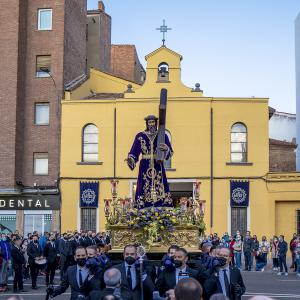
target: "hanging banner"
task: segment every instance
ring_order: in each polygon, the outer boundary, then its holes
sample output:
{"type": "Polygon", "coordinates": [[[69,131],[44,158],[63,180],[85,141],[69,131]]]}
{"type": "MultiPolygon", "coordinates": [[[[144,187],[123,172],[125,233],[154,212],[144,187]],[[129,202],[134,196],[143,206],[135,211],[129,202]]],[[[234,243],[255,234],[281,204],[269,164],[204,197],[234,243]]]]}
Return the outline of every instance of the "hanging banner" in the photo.
{"type": "Polygon", "coordinates": [[[239,181],[231,180],[230,183],[230,189],[231,207],[248,207],[249,203],[249,181],[239,181]]]}
{"type": "Polygon", "coordinates": [[[86,207],[97,208],[98,206],[99,186],[99,182],[80,182],[80,207],[86,207]]]}

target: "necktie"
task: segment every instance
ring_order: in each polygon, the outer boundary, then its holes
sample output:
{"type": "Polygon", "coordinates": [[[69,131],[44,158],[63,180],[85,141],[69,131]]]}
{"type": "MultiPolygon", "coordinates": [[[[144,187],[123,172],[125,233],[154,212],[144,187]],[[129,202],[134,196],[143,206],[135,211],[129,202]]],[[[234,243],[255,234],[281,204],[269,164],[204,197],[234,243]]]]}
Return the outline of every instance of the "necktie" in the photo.
{"type": "Polygon", "coordinates": [[[81,287],[83,283],[82,272],[81,268],[80,270],[79,268],[79,286],[81,287]]]}
{"type": "Polygon", "coordinates": [[[131,271],[131,267],[132,266],[128,265],[127,272],[127,280],[130,288],[132,291],[132,280],[131,271]]]}
{"type": "Polygon", "coordinates": [[[230,292],[230,286],[227,274],[226,269],[223,270],[224,284],[225,282],[226,296],[228,296],[229,298],[230,294],[229,296],[230,292]]]}

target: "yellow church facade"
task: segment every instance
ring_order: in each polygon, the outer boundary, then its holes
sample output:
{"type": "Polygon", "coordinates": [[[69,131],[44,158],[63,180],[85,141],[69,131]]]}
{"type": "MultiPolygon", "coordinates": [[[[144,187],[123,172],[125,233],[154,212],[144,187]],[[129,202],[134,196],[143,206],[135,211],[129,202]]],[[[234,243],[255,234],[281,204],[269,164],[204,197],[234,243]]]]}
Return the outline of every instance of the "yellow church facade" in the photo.
{"type": "Polygon", "coordinates": [[[106,199],[112,198],[112,180],[118,180],[118,198],[134,198],[138,167],[132,173],[125,161],[136,134],[145,129],[144,117],[150,114],[158,115],[160,89],[164,88],[168,89],[167,120],[166,128],[174,150],[174,156],[166,164],[166,170],[172,196],[176,201],[182,197],[194,197],[195,182],[200,183],[200,199],[204,204],[204,218],[207,233],[233,233],[238,229],[244,231],[249,230],[260,237],[264,235],[284,234],[288,238],[295,232],[300,231],[300,173],[269,173],[269,110],[267,98],[217,98],[204,96],[198,84],[195,88],[186,87],[181,81],[181,64],[182,56],[164,46],[146,56],[147,65],[146,80],[142,86],[91,68],[90,78],[74,90],[65,93],[65,98],[62,102],[60,183],[61,195],[61,230],[92,229],[99,231],[105,230],[106,222],[104,211],[106,199]],[[233,205],[232,198],[231,182],[247,182],[249,190],[247,206],[233,205]],[[97,184],[97,207],[82,207],[81,202],[82,192],[81,185],[90,182],[97,184]]]}

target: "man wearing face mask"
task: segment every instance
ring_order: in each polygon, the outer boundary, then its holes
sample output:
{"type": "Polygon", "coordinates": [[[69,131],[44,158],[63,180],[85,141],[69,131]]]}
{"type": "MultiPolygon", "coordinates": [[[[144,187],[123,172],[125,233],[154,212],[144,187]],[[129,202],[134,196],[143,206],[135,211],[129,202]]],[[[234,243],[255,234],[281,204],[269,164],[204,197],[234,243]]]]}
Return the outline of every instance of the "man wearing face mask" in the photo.
{"type": "Polygon", "coordinates": [[[96,245],[95,239],[94,239],[92,231],[88,231],[87,237],[84,240],[84,246],[87,247],[92,245],[96,245]]]}
{"type": "Polygon", "coordinates": [[[13,291],[14,293],[21,292],[26,292],[23,287],[23,266],[25,265],[25,261],[24,254],[21,248],[21,246],[22,240],[18,237],[17,237],[12,244],[11,250],[12,260],[12,267],[14,271],[13,291]]]}
{"type": "Polygon", "coordinates": [[[55,275],[55,271],[57,266],[57,259],[58,251],[55,244],[55,236],[53,235],[51,235],[49,241],[46,243],[44,251],[44,256],[47,260],[46,277],[46,285],[48,286],[49,284],[53,285],[54,284],[53,281],[55,275]]]}
{"type": "Polygon", "coordinates": [[[141,284],[143,284],[144,300],[152,299],[152,295],[155,287],[151,278],[148,274],[143,272],[142,277],[140,272],[139,263],[137,260],[137,248],[133,245],[126,245],[123,252],[124,261],[122,264],[115,266],[121,273],[121,289],[126,290],[130,295],[129,299],[136,300],[141,299],[141,284]]]}
{"type": "Polygon", "coordinates": [[[31,275],[32,285],[32,289],[37,289],[37,279],[39,271],[39,265],[36,264],[36,259],[42,257],[42,250],[40,245],[39,244],[39,237],[36,235],[34,235],[33,238],[32,243],[29,243],[27,249],[28,261],[30,269],[31,275]]]}
{"type": "Polygon", "coordinates": [[[83,246],[80,239],[78,232],[74,232],[74,236],[73,237],[70,241],[72,250],[72,254],[73,256],[75,255],[75,251],[77,247],[82,246],[83,246]]]}
{"type": "Polygon", "coordinates": [[[204,283],[207,278],[209,278],[209,272],[205,271],[203,268],[199,267],[199,270],[195,270],[190,268],[187,264],[188,259],[188,255],[187,251],[183,248],[179,248],[175,251],[174,260],[174,265],[173,269],[166,269],[162,272],[160,274],[157,280],[156,284],[156,288],[159,292],[161,297],[165,297],[168,290],[174,289],[179,280],[183,278],[191,277],[197,280],[202,284],[204,283]]]}
{"type": "Polygon", "coordinates": [[[91,291],[100,289],[100,282],[94,278],[94,276],[90,274],[88,269],[85,267],[87,259],[87,253],[84,247],[79,246],[75,252],[75,257],[76,265],[70,266],[65,273],[61,282],[59,286],[55,288],[51,287],[47,288],[47,292],[52,298],[64,293],[70,285],[71,289],[71,293],[70,300],[75,300],[80,297],[87,297],[91,291]]]}
{"type": "Polygon", "coordinates": [[[229,248],[221,247],[218,252],[218,257],[224,259],[225,264],[219,267],[203,285],[204,291],[204,295],[203,299],[208,300],[214,294],[222,293],[223,295],[228,297],[231,300],[240,300],[242,295],[245,293],[245,286],[241,274],[240,270],[234,267],[230,267],[231,256],[229,248]]]}
{"type": "Polygon", "coordinates": [[[72,247],[71,243],[68,238],[68,234],[66,233],[64,233],[62,238],[59,243],[59,249],[58,249],[60,254],[61,276],[61,280],[63,276],[67,269],[70,265],[72,261],[72,255],[73,255],[72,251],[72,247]]]}

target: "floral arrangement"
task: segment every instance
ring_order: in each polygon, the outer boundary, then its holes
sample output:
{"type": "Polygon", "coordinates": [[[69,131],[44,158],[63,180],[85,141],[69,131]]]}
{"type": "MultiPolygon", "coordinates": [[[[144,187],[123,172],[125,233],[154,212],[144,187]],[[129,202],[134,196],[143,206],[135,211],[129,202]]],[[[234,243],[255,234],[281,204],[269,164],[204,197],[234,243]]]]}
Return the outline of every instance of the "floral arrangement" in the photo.
{"type": "Polygon", "coordinates": [[[162,232],[171,232],[175,230],[175,227],[178,223],[179,210],[173,208],[155,207],[150,208],[142,209],[134,209],[129,212],[127,216],[128,220],[129,228],[136,229],[143,229],[143,236],[145,237],[147,244],[152,245],[156,242],[162,241],[160,236],[162,232]]]}

